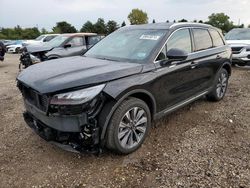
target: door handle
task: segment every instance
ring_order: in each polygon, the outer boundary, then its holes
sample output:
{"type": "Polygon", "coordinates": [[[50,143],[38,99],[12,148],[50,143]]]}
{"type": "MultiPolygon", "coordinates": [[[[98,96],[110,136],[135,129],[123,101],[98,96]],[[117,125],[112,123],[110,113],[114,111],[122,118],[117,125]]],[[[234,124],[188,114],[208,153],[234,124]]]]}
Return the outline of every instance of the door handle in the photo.
{"type": "Polygon", "coordinates": [[[192,64],[190,65],[198,65],[198,62],[194,61],[190,63],[192,64]]]}
{"type": "Polygon", "coordinates": [[[221,59],[222,58],[219,54],[218,56],[217,54],[216,59],[221,59]]]}
{"type": "Polygon", "coordinates": [[[191,63],[191,69],[192,69],[196,68],[199,63],[195,61],[194,61],[192,62],[191,63]]]}

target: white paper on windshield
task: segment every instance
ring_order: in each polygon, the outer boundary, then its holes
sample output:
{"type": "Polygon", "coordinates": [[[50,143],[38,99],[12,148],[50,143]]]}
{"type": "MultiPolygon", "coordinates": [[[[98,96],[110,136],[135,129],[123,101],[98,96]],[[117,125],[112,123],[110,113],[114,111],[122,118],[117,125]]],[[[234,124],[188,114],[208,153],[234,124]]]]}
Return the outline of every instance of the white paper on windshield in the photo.
{"type": "Polygon", "coordinates": [[[143,35],[139,38],[145,40],[157,40],[161,37],[160,36],[154,35],[143,35]]]}

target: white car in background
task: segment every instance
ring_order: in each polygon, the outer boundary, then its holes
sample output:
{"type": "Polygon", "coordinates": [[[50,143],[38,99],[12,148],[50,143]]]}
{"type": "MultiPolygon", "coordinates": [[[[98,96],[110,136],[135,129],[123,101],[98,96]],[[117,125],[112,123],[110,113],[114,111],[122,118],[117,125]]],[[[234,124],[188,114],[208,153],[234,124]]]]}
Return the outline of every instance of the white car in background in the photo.
{"type": "Polygon", "coordinates": [[[228,32],[225,36],[225,38],[228,44],[231,46],[232,50],[233,65],[237,64],[237,65],[241,66],[250,65],[250,28],[237,28],[228,32]]]}
{"type": "Polygon", "coordinates": [[[43,34],[45,35],[40,35],[40,36],[33,40],[27,40],[24,42],[23,42],[22,46],[24,47],[30,45],[30,44],[35,45],[39,45],[45,42],[48,42],[60,34],[43,34]]]}
{"type": "Polygon", "coordinates": [[[22,44],[24,42],[21,40],[16,40],[18,41],[14,41],[13,44],[6,46],[6,49],[8,53],[20,53],[22,48],[22,44]]]}

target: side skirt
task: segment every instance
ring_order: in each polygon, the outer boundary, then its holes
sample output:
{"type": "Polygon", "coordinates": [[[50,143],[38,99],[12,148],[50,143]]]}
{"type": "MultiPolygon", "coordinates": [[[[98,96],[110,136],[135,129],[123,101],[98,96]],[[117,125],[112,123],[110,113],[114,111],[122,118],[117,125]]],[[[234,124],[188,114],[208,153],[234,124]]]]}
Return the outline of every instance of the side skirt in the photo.
{"type": "Polygon", "coordinates": [[[174,111],[181,108],[181,107],[186,106],[186,105],[191,103],[195,101],[205,95],[209,93],[210,90],[207,90],[199,94],[184,101],[168,108],[162,111],[155,114],[154,116],[154,120],[158,119],[168,114],[169,114],[174,111]]]}

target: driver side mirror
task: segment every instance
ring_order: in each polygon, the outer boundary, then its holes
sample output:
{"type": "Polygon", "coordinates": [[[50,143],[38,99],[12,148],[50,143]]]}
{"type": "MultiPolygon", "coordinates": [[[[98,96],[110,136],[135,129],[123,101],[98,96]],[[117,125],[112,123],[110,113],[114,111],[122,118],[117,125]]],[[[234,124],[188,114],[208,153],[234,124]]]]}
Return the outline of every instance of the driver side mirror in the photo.
{"type": "Polygon", "coordinates": [[[66,44],[65,43],[64,48],[70,48],[71,46],[71,44],[66,44]]]}
{"type": "Polygon", "coordinates": [[[176,61],[183,61],[187,59],[188,55],[189,54],[185,51],[180,49],[174,48],[173,48],[169,50],[166,55],[168,59],[167,60],[162,62],[161,64],[164,65],[169,64],[176,61]]]}

